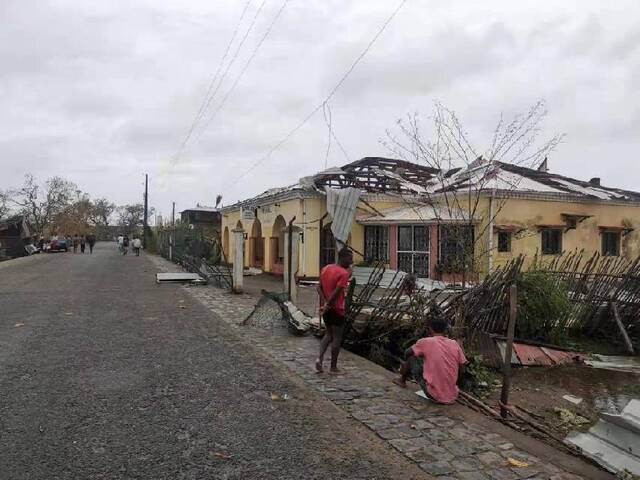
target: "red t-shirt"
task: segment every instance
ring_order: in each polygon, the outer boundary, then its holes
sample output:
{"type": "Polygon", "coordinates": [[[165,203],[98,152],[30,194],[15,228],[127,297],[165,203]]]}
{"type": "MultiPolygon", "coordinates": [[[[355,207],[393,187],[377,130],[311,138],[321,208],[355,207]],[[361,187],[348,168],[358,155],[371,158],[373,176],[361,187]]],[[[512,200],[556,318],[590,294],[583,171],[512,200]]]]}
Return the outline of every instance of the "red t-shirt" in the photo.
{"type": "Polygon", "coordinates": [[[326,299],[330,297],[337,287],[344,287],[333,303],[332,308],[339,314],[343,316],[345,315],[345,296],[348,285],[349,277],[349,271],[338,264],[331,264],[324,267],[320,273],[320,277],[319,280],[322,291],[326,299]]]}
{"type": "Polygon", "coordinates": [[[465,364],[467,360],[459,344],[454,340],[441,336],[433,336],[418,340],[412,349],[415,356],[423,358],[423,375],[429,395],[439,402],[444,403],[452,403],[458,398],[458,391],[457,382],[459,366],[465,364]]]}

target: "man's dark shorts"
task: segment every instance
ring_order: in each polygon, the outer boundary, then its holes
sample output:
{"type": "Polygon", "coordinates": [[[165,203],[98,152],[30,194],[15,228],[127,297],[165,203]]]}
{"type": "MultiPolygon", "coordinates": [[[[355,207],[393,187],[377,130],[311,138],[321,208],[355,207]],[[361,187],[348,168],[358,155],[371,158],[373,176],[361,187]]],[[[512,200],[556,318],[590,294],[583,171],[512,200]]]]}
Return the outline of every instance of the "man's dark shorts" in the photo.
{"type": "Polygon", "coordinates": [[[345,322],[345,317],[337,312],[336,310],[330,309],[323,314],[323,320],[326,325],[337,326],[343,326],[345,322]]]}
{"type": "Polygon", "coordinates": [[[429,393],[427,389],[426,383],[423,376],[423,360],[418,357],[413,356],[408,359],[410,369],[410,373],[412,378],[417,382],[428,399],[435,401],[429,393]]]}

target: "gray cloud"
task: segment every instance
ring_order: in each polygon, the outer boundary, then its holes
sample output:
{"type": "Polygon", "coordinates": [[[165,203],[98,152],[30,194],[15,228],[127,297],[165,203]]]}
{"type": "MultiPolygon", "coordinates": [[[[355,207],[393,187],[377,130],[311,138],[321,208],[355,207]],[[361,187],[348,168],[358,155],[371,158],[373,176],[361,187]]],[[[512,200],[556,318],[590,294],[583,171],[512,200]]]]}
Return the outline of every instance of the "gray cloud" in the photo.
{"type": "MultiPolygon", "coordinates": [[[[195,203],[213,203],[216,194],[223,191],[226,202],[297,180],[324,167],[328,133],[321,112],[237,186],[230,182],[257,161],[320,102],[364,47],[394,6],[387,1],[291,1],[234,92],[202,134],[200,128],[178,162],[172,160],[193,119],[244,4],[230,0],[182,2],[155,0],[84,2],[76,0],[6,0],[0,3],[3,26],[0,33],[0,189],[20,183],[27,170],[41,177],[65,175],[96,196],[110,196],[117,202],[139,201],[143,173],[151,173],[152,203],[167,213],[172,199],[181,209],[195,203]]],[[[640,130],[640,96],[637,87],[640,71],[639,26],[640,4],[634,0],[603,3],[596,0],[553,3],[492,1],[483,2],[410,0],[330,103],[333,129],[352,159],[385,153],[377,141],[397,118],[416,110],[428,116],[436,99],[455,109],[481,147],[499,116],[522,111],[541,97],[547,100],[550,113],[543,135],[566,131],[567,139],[550,160],[555,171],[581,177],[601,176],[606,184],[635,189],[637,135],[640,130]]],[[[223,97],[278,10],[281,0],[269,0],[219,93],[223,97]]],[[[347,162],[334,143],[327,162],[330,166],[347,162]]],[[[254,0],[246,16],[251,19],[260,2],[254,0]]]]}

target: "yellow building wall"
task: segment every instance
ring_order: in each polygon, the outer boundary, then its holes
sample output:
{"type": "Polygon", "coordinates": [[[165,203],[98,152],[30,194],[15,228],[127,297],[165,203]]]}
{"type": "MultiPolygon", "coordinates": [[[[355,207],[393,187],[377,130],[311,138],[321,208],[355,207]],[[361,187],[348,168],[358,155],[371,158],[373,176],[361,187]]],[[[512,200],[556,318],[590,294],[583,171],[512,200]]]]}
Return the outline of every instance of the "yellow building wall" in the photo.
{"type": "MultiPolygon", "coordinates": [[[[511,253],[497,253],[498,232],[485,232],[493,234],[493,266],[498,267],[520,254],[525,254],[527,258],[526,265],[530,264],[536,252],[541,253],[541,235],[536,225],[565,225],[562,214],[592,215],[578,224],[576,228],[562,233],[562,250],[567,251],[584,249],[590,253],[601,252],[601,241],[600,226],[613,227],[627,226],[635,230],[622,237],[621,246],[621,255],[631,259],[640,255],[640,206],[624,204],[586,203],[520,199],[509,199],[507,200],[494,200],[497,204],[505,203],[495,217],[495,225],[516,225],[526,229],[518,234],[512,234],[511,253]]],[[[489,206],[488,199],[482,199],[483,226],[489,218],[489,206]]],[[[554,256],[546,255],[542,259],[549,259],[554,256]]],[[[488,264],[488,257],[484,270],[488,264]]],[[[482,243],[486,245],[486,240],[482,243]]]]}
{"type": "MultiPolygon", "coordinates": [[[[262,235],[265,240],[264,255],[264,270],[270,273],[273,255],[272,246],[269,239],[278,235],[272,230],[278,216],[282,216],[287,225],[295,217],[294,225],[300,228],[302,235],[299,251],[299,263],[298,277],[318,277],[320,268],[320,220],[327,214],[325,196],[316,198],[294,199],[262,204],[259,208],[257,217],[261,225],[262,235]]],[[[233,235],[232,231],[239,221],[247,234],[247,238],[244,243],[245,252],[244,257],[244,265],[249,267],[251,259],[251,250],[250,239],[255,220],[241,220],[241,211],[239,207],[233,210],[226,209],[222,216],[222,225],[223,239],[225,228],[229,230],[229,244],[225,251],[226,259],[232,259],[234,254],[233,235]]],[[[364,227],[354,220],[348,244],[358,252],[364,252],[364,227]]],[[[402,202],[394,199],[392,201],[384,200],[367,202],[374,208],[380,210],[401,206],[402,202]]],[[[360,202],[355,216],[375,213],[372,209],[360,202]]],[[[357,253],[353,255],[355,264],[364,260],[362,256],[357,253]]],[[[331,221],[326,216],[323,220],[323,226],[331,221]]]]}

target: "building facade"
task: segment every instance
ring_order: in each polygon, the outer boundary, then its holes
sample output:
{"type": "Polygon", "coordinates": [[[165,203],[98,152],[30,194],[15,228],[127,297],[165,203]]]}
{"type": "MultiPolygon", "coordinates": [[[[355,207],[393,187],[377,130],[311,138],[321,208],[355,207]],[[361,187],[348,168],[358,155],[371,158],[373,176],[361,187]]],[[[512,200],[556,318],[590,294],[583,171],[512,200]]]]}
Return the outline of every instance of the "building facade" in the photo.
{"type": "Polygon", "coordinates": [[[298,278],[316,278],[323,266],[335,260],[337,245],[332,234],[331,219],[327,212],[326,188],[357,187],[361,192],[347,244],[354,250],[355,264],[383,260],[391,268],[413,273],[418,276],[447,281],[476,278],[523,253],[529,263],[535,257],[545,259],[576,248],[611,256],[634,258],[640,255],[640,193],[605,187],[596,179],[586,182],[542,171],[493,162],[480,161],[466,169],[440,174],[432,169],[399,160],[368,157],[339,168],[334,168],[304,179],[292,186],[268,190],[262,194],[222,209],[222,242],[226,258],[233,258],[232,231],[239,228],[245,232],[244,264],[281,275],[284,262],[284,238],[286,225],[299,226],[300,236],[298,278]]]}

